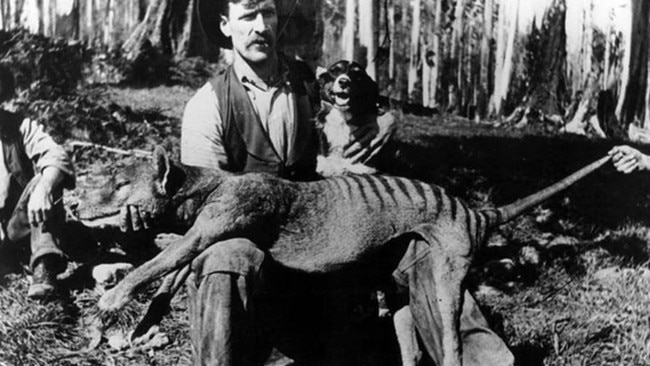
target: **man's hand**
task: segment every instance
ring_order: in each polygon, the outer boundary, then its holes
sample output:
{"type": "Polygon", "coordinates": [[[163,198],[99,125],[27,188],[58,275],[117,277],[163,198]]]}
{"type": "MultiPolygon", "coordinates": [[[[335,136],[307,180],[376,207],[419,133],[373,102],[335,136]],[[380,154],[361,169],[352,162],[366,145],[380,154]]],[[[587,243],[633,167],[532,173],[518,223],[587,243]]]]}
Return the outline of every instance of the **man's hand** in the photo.
{"type": "Polygon", "coordinates": [[[135,231],[139,231],[143,229],[149,229],[151,225],[150,224],[151,217],[149,212],[141,210],[140,206],[134,205],[128,205],[121,208],[120,215],[120,230],[123,232],[135,231]]]}
{"type": "Polygon", "coordinates": [[[43,170],[41,179],[36,184],[30,195],[27,207],[28,219],[30,224],[35,227],[45,222],[51,217],[53,208],[55,204],[53,194],[54,189],[58,186],[63,179],[63,174],[59,169],[52,167],[48,167],[43,170]]]}
{"type": "Polygon", "coordinates": [[[29,199],[27,208],[28,212],[28,219],[30,224],[35,227],[44,222],[51,217],[52,208],[53,206],[52,187],[50,187],[42,180],[37,183],[32,192],[29,199]]]}
{"type": "Polygon", "coordinates": [[[628,174],[636,170],[650,170],[650,157],[629,146],[623,145],[612,148],[608,153],[612,158],[615,169],[625,174],[628,174]]]}
{"type": "Polygon", "coordinates": [[[363,127],[354,132],[353,138],[345,148],[343,155],[345,158],[350,159],[352,163],[366,163],[378,153],[393,134],[396,128],[394,116],[388,112],[377,117],[376,122],[363,127]]]}

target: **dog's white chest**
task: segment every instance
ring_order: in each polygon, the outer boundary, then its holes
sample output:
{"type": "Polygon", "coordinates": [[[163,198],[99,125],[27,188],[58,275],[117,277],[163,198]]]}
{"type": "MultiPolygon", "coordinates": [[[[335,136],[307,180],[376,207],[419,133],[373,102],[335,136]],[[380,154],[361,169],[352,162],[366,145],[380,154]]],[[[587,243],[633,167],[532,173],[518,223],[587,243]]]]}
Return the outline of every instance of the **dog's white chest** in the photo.
{"type": "Polygon", "coordinates": [[[342,153],[344,147],[351,141],[355,128],[346,123],[346,121],[340,113],[330,113],[327,118],[323,127],[323,131],[330,147],[330,153],[334,152],[334,151],[342,153]]]}

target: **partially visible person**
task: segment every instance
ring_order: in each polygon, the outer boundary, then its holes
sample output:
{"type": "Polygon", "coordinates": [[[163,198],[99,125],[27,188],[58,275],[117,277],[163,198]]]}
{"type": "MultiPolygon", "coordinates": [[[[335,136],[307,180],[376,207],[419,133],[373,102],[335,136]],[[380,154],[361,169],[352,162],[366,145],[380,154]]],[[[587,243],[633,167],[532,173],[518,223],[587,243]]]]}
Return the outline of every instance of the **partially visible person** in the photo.
{"type": "Polygon", "coordinates": [[[613,147],[609,152],[609,155],[612,156],[612,161],[614,166],[617,171],[627,174],[637,171],[650,170],[650,156],[643,153],[636,149],[626,145],[621,145],[613,147]]]}
{"type": "MultiPolygon", "coordinates": [[[[15,245],[20,245],[29,238],[31,253],[30,264],[32,271],[32,281],[28,290],[27,296],[33,299],[44,299],[55,293],[56,287],[56,275],[66,269],[66,258],[60,247],[60,236],[65,216],[61,199],[63,188],[73,188],[75,183],[74,168],[65,150],[52,139],[35,121],[20,114],[0,109],[0,220],[0,249],[15,245]]],[[[13,73],[7,66],[0,66],[0,103],[4,103],[13,97],[15,90],[13,73]]]]}

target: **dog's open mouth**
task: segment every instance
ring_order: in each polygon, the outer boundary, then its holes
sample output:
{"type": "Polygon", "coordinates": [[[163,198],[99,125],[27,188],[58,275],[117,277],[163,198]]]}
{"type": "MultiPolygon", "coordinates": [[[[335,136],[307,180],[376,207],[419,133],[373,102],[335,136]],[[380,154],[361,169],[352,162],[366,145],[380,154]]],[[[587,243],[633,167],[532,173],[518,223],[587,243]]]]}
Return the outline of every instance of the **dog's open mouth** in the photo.
{"type": "Polygon", "coordinates": [[[341,91],[342,92],[335,92],[333,91],[330,93],[332,97],[332,100],[336,106],[341,107],[346,107],[349,105],[350,101],[350,97],[349,93],[341,91]]]}

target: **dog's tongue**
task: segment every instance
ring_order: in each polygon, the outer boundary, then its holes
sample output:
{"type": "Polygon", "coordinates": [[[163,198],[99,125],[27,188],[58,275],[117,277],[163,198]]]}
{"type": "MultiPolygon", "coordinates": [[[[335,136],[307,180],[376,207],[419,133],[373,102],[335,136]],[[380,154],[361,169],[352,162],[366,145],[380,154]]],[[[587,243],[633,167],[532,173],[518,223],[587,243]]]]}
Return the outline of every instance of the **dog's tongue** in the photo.
{"type": "Polygon", "coordinates": [[[349,102],[349,95],[346,93],[335,93],[337,94],[333,94],[334,103],[338,106],[347,106],[349,102]]]}

